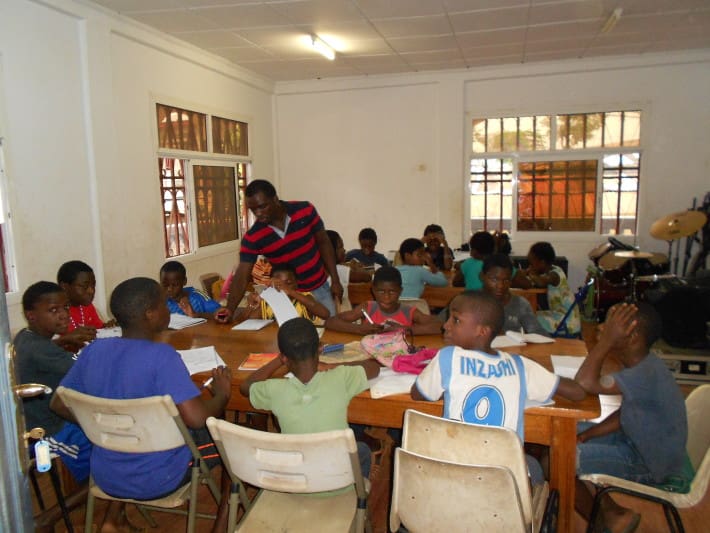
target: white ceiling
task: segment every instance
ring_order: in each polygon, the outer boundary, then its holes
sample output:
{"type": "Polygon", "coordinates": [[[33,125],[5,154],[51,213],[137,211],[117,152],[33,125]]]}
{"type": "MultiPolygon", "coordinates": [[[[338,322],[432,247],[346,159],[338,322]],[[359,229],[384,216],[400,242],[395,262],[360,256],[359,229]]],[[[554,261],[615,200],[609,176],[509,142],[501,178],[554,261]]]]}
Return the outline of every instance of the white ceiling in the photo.
{"type": "Polygon", "coordinates": [[[98,4],[218,55],[275,81],[401,73],[540,61],[681,50],[710,47],[710,0],[264,0],[93,0],[98,4]],[[328,61],[304,44],[310,34],[317,34],[338,51],[335,61],[328,61]],[[601,33],[602,26],[617,6],[624,9],[617,25],[608,33],[601,33]]]}

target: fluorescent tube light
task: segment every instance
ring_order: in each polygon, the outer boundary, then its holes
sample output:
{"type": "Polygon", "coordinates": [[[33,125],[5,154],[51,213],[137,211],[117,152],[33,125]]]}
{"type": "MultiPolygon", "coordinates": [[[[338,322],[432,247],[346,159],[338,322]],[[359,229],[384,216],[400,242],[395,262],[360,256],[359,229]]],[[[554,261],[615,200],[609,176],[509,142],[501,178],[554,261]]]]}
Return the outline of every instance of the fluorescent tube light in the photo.
{"type": "Polygon", "coordinates": [[[610,32],[615,26],[618,22],[623,12],[623,8],[619,7],[614,10],[601,28],[600,33],[605,34],[610,32]]]}
{"type": "Polygon", "coordinates": [[[322,40],[315,35],[311,37],[311,45],[313,49],[325,57],[330,60],[335,60],[335,51],[328,45],[322,40]]]}

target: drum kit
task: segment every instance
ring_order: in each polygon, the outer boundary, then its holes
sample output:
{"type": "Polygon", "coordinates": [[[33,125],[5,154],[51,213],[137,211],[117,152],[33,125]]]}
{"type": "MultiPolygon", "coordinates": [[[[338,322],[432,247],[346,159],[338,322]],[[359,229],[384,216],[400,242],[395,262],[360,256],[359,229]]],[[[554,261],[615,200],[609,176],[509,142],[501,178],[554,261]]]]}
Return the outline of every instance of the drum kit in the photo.
{"type": "Polygon", "coordinates": [[[640,251],[613,238],[609,238],[608,242],[594,248],[588,255],[596,267],[592,276],[596,278],[595,304],[597,315],[603,313],[612,305],[621,301],[637,301],[643,298],[646,290],[657,285],[662,279],[672,283],[683,283],[677,275],[680,240],[685,237],[692,237],[707,223],[707,217],[703,212],[690,210],[664,216],[653,223],[650,230],[651,237],[667,241],[669,246],[669,255],[640,251]],[[670,269],[674,241],[677,243],[673,274],[670,269]]]}

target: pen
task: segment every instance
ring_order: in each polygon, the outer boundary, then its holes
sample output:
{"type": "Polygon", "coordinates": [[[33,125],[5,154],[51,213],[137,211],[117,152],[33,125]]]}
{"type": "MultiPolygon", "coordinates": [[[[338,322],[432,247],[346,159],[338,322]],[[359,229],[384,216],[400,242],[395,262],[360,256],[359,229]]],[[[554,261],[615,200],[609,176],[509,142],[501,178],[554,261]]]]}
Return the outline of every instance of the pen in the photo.
{"type": "Polygon", "coordinates": [[[207,387],[213,382],[213,378],[211,377],[205,381],[201,387],[201,389],[203,389],[207,387]]]}
{"type": "Polygon", "coordinates": [[[362,308],[362,313],[366,319],[370,324],[374,324],[373,320],[371,318],[367,312],[363,309],[362,308]]]}

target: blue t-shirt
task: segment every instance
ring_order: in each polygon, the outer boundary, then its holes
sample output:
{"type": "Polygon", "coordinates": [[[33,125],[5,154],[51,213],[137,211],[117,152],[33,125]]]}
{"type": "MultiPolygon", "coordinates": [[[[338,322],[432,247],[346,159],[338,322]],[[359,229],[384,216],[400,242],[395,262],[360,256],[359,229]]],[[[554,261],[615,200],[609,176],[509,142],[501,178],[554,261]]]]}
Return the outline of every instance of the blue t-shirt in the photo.
{"type": "Polygon", "coordinates": [[[461,263],[460,269],[465,281],[465,288],[468,290],[483,290],[483,283],[480,277],[483,265],[483,261],[472,257],[469,257],[461,263]]]}
{"type": "Polygon", "coordinates": [[[444,286],[448,285],[448,280],[442,272],[433,273],[421,266],[415,265],[400,265],[395,267],[400,271],[402,279],[402,290],[401,297],[406,298],[417,298],[421,297],[426,284],[434,286],[444,286]]]}
{"type": "MultiPolygon", "coordinates": [[[[180,356],[171,345],[144,340],[119,338],[96,339],[82,351],[80,357],[63,379],[60,385],[94,396],[112,399],[130,399],[169,394],[176,405],[199,396],[200,392],[192,380],[180,356]]],[[[94,445],[91,457],[91,474],[97,485],[112,496],[142,499],[150,499],[176,489],[184,477],[192,457],[190,450],[185,446],[166,451],[143,454],[130,454],[110,451],[94,445]]]]}
{"type": "Polygon", "coordinates": [[[367,266],[371,266],[375,264],[378,264],[382,266],[388,266],[390,261],[382,254],[375,251],[370,255],[365,255],[361,249],[354,249],[347,252],[345,257],[345,261],[349,261],[355,259],[362,264],[367,266]]]}
{"type": "Polygon", "coordinates": [[[684,398],[674,378],[664,363],[655,354],[649,354],[635,366],[624,369],[613,376],[623,395],[620,412],[621,429],[633,443],[656,482],[660,484],[667,475],[682,475],[686,456],[687,420],[684,398]]]}
{"type": "MultiPolygon", "coordinates": [[[[199,313],[213,313],[221,307],[219,303],[208,297],[200,291],[192,287],[185,287],[184,289],[188,294],[189,302],[194,312],[199,313]]],[[[171,313],[175,313],[185,315],[184,311],[179,306],[178,302],[171,298],[167,298],[167,304],[171,313]]]]}

